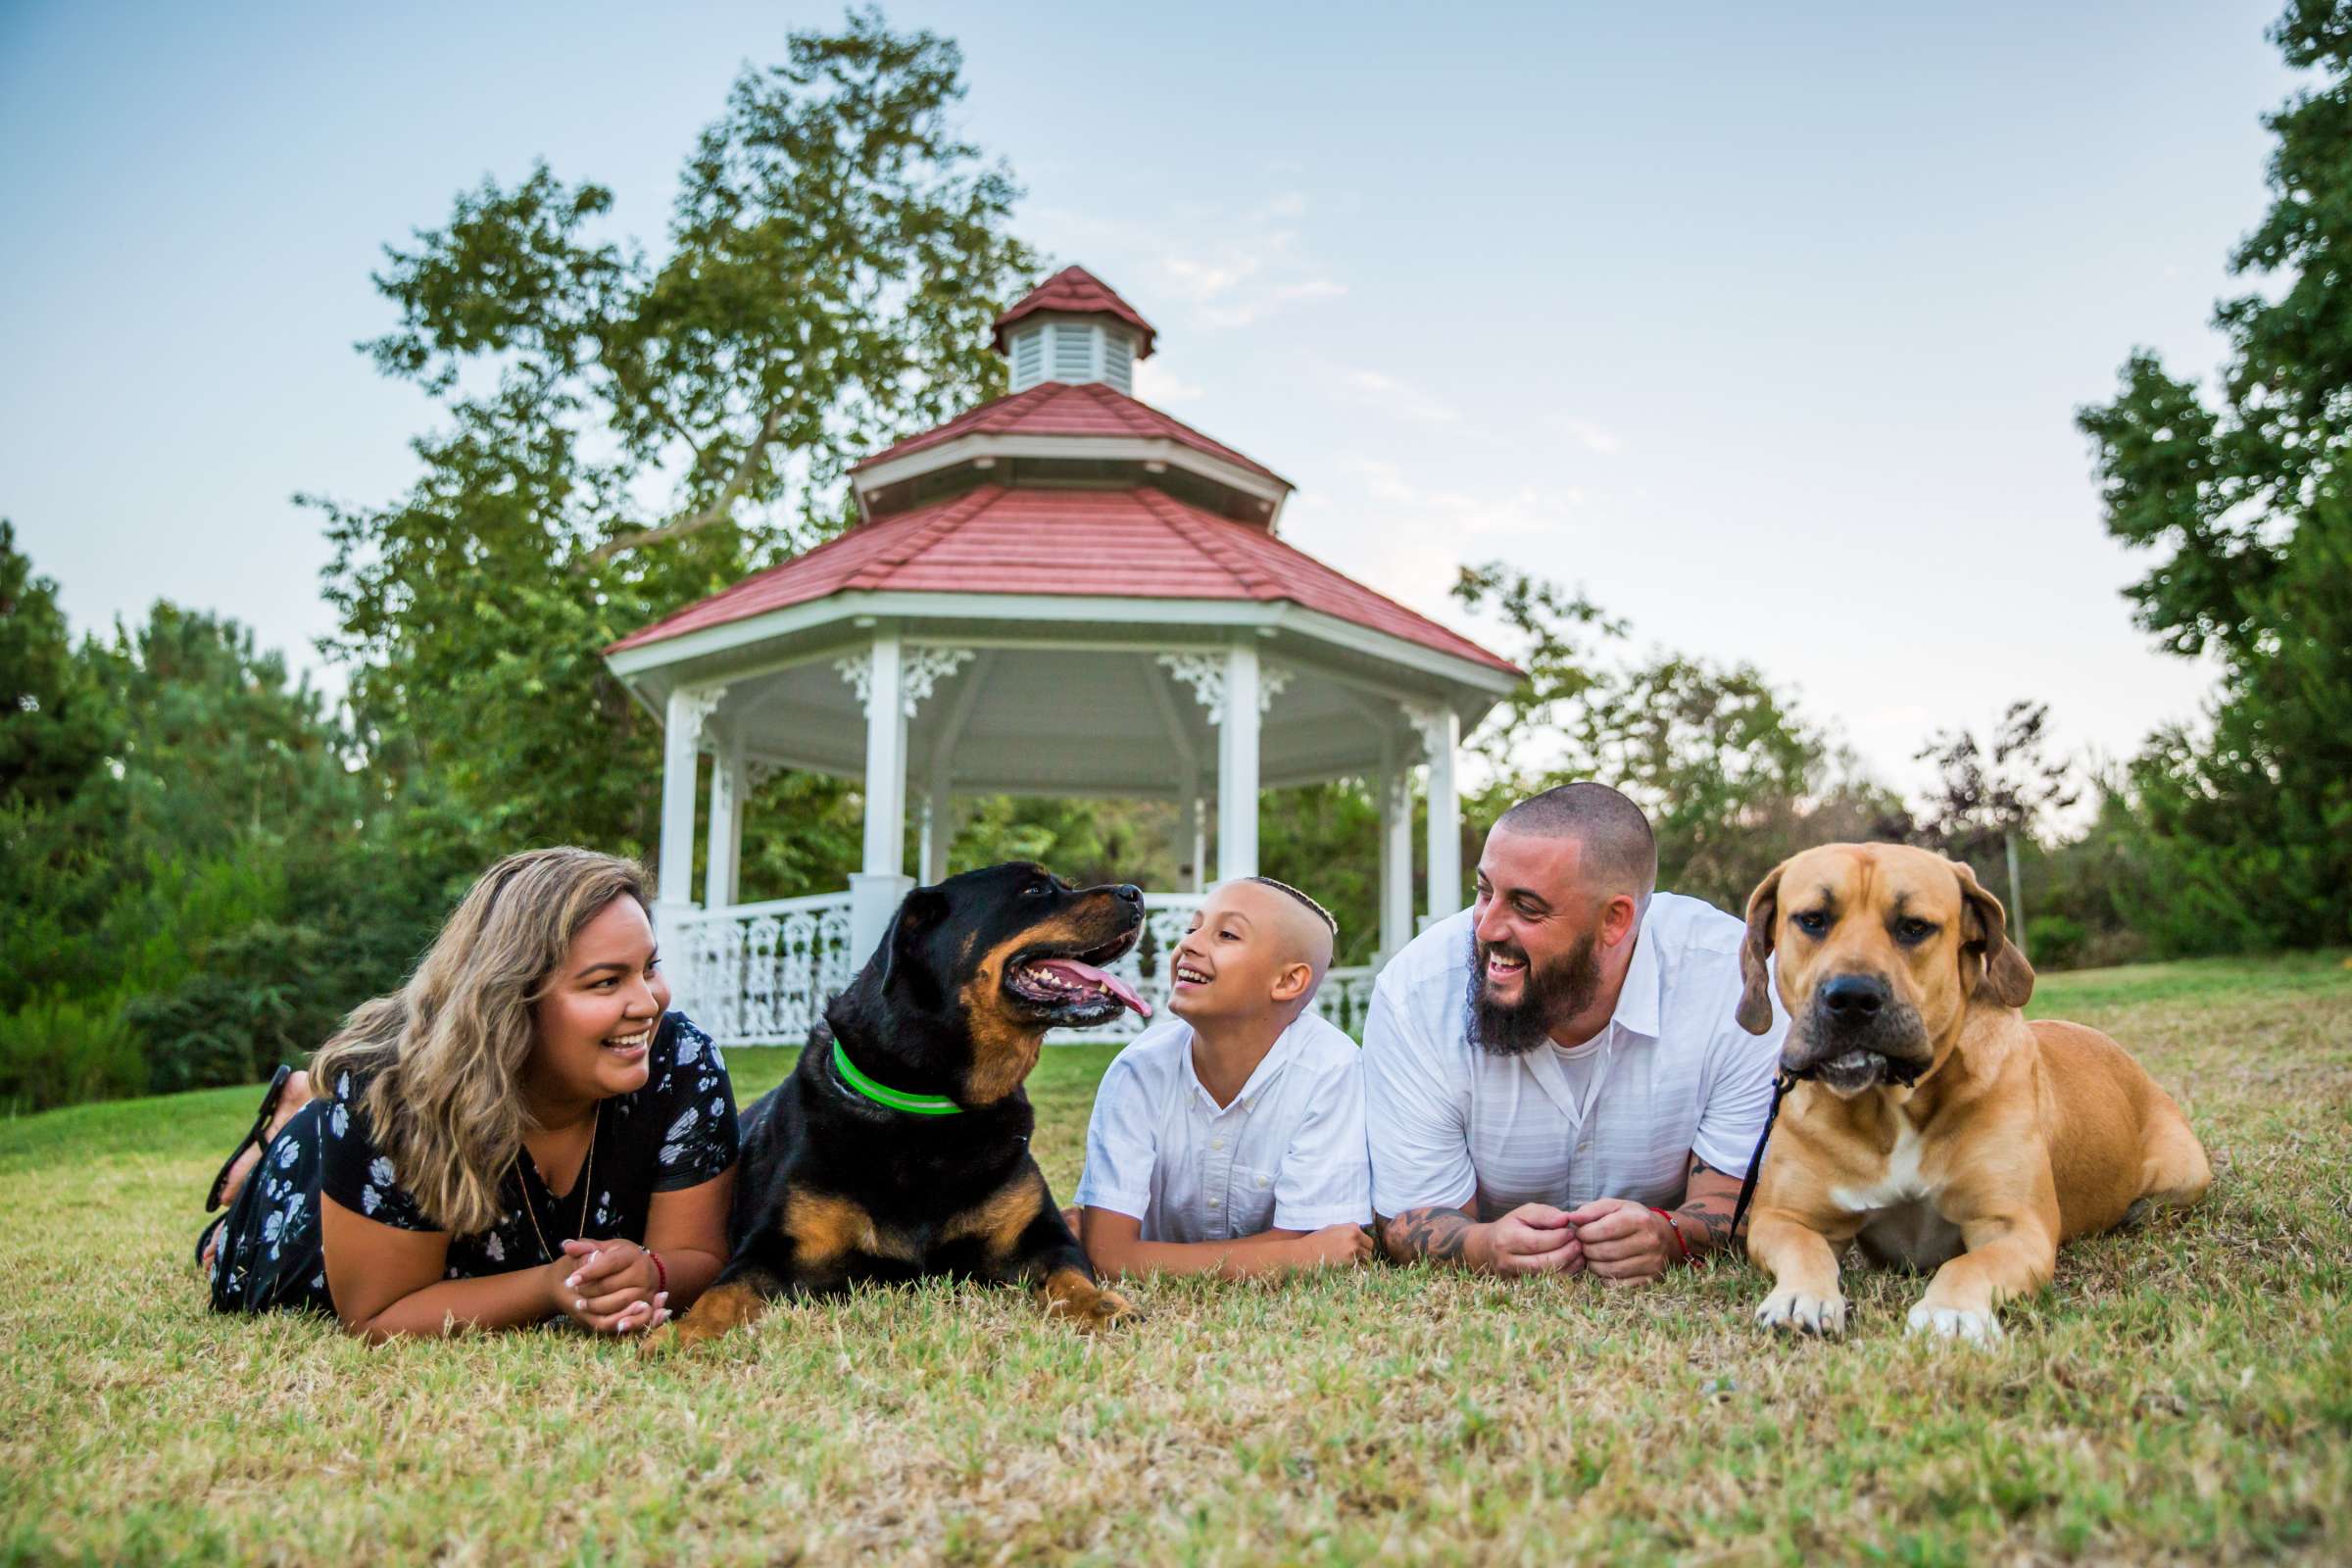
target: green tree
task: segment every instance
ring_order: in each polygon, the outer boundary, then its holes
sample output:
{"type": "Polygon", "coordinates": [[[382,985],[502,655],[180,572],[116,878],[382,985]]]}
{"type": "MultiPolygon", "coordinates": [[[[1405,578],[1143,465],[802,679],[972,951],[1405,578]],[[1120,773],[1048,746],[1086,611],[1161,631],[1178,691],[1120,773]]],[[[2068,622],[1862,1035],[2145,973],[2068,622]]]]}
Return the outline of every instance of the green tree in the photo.
{"type": "MultiPolygon", "coordinates": [[[[1004,231],[1016,186],[954,129],[961,62],[954,44],[926,32],[892,33],[875,13],[858,13],[839,33],[794,32],[782,66],[744,72],[685,165],[660,256],[602,234],[612,194],[597,183],[564,184],[548,168],[460,196],[448,223],[391,250],[376,284],[400,313],[396,328],[365,346],[384,373],[413,380],[446,402],[449,424],[415,443],[425,474],[400,502],[376,509],[318,500],[336,553],[325,579],[340,624],[325,650],[352,665],[352,701],[375,777],[391,789],[427,775],[470,817],[480,856],[533,842],[573,840],[641,853],[658,836],[659,726],[605,672],[599,650],[615,638],[844,523],[842,470],[858,454],[1002,389],[1003,366],[984,346],[994,314],[1036,271],[1032,254],[1004,231]]],[[[775,782],[748,813],[747,866],[798,867],[820,885],[839,885],[843,788],[775,782]],[[814,821],[811,843],[769,846],[814,821]]]]}
{"type": "Polygon", "coordinates": [[[21,769],[0,804],[0,942],[12,960],[0,970],[0,1100],[38,1105],[98,1095],[248,1080],[270,1059],[299,1058],[348,1005],[396,980],[445,895],[415,853],[385,855],[347,735],[326,704],[234,623],[159,603],[141,625],[70,648],[51,589],[8,540],[0,540],[0,574],[19,587],[1,628],[41,701],[11,718],[11,754],[85,758],[75,768],[21,769]],[[38,737],[35,720],[70,728],[70,744],[38,737]]]}
{"type": "Polygon", "coordinates": [[[2031,914],[2024,895],[2023,858],[2039,848],[2035,841],[2051,814],[2073,806],[2081,797],[2070,760],[2048,754],[2047,705],[2023,700],[2011,703],[1986,742],[1964,728],[1937,732],[1916,758],[1937,765],[1937,786],[1912,835],[1918,841],[1973,867],[1984,882],[2005,877],[2008,914],[2023,952],[2034,953],[2026,928],[2031,914]]]}
{"type": "Polygon", "coordinates": [[[34,574],[29,558],[18,548],[12,522],[0,518],[0,809],[40,807],[71,797],[104,756],[108,726],[98,691],[74,656],[54,581],[34,574]]]}
{"type": "Polygon", "coordinates": [[[2139,849],[2149,900],[2134,915],[2160,949],[2192,952],[2352,940],[2352,503],[2343,460],[2352,431],[2352,277],[2342,261],[2352,250],[2352,2],[2294,0],[2272,32],[2289,64],[2319,78],[2265,122],[2278,139],[2268,174],[2273,201],[2261,224],[2230,255],[2231,270],[2263,285],[2216,308],[2230,352],[2211,398],[2143,350],[2129,358],[2114,401],[2081,410],[2078,422],[2093,443],[2109,534],[2158,560],[2129,591],[2140,622],[2173,653],[2218,661],[2223,674],[2207,726],[2161,731],[2132,766],[2129,787],[2144,833],[2139,849]]]}
{"type": "Polygon", "coordinates": [[[1642,806],[1658,838],[1660,885],[1738,910],[1761,876],[1786,856],[1816,842],[1899,836],[1906,821],[1897,799],[1864,775],[1855,759],[1810,722],[1752,665],[1722,666],[1691,657],[1662,652],[1631,664],[1602,662],[1596,645],[1622,637],[1624,628],[1584,598],[1498,563],[1464,570],[1453,592],[1466,609],[1498,614],[1512,631],[1516,661],[1530,673],[1529,685],[1473,736],[1472,749],[1487,758],[1494,781],[1469,802],[1465,816],[1465,858],[1474,858],[1482,826],[1519,798],[1561,783],[1588,778],[1618,787],[1642,806]]]}

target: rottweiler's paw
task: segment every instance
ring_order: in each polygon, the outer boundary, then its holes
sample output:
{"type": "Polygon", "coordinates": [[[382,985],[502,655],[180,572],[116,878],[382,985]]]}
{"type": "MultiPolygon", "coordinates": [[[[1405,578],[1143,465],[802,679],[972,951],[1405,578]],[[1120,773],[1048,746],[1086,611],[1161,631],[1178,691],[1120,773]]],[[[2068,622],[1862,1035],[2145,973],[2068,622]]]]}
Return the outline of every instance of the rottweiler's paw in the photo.
{"type": "Polygon", "coordinates": [[[1080,1333],[1094,1334],[1142,1320],[1144,1313],[1119,1293],[1102,1288],[1073,1269],[1054,1272],[1038,1290],[1038,1298],[1048,1317],[1068,1323],[1080,1333]]]}
{"type": "Polygon", "coordinates": [[[1944,1340],[1958,1340],[1972,1345],[1988,1346],[1998,1343],[2004,1336],[1997,1319],[1990,1311],[1932,1306],[1924,1301],[1910,1309],[1907,1320],[1907,1334],[1914,1337],[1929,1336],[1944,1340]]]}
{"type": "Polygon", "coordinates": [[[1819,1297],[1784,1288],[1772,1292],[1754,1314],[1756,1322],[1763,1327],[1790,1332],[1834,1337],[1842,1335],[1846,1326],[1846,1301],[1839,1296],[1819,1297]]]}

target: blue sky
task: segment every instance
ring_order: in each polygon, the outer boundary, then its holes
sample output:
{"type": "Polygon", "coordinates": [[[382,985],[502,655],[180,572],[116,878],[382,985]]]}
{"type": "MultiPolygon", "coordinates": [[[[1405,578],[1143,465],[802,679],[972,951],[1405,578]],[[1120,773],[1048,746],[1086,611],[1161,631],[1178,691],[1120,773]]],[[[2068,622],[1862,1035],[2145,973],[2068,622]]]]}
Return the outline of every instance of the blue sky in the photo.
{"type": "MultiPolygon", "coordinates": [[[[1441,617],[1455,564],[1498,558],[1581,586],[1651,644],[1758,663],[1899,784],[1928,730],[1987,720],[2015,696],[2049,700],[2062,745],[2125,755],[2153,724],[2196,715],[2210,673],[2152,651],[2116,590],[2145,568],[2105,540],[2074,407],[2106,396],[2135,343],[2201,373],[2220,354],[2207,324],[2228,251],[2263,210],[2264,114],[2294,87],[2264,33],[2275,4],[1337,7],[892,6],[892,21],[952,33],[967,51],[969,135],[1009,161],[1028,191],[1017,225],[1038,246],[1104,276],[1161,329],[1139,392],[1295,480],[1286,538],[1441,617]]],[[[743,63],[778,59],[786,30],[840,17],[812,6],[131,7],[0,4],[0,506],[83,630],[166,598],[233,614],[302,663],[332,620],[317,590],[326,547],[297,489],[370,503],[403,490],[430,405],[351,351],[390,319],[368,280],[382,244],[441,220],[460,187],[522,175],[534,157],[617,189],[616,229],[658,243],[679,162],[743,63]]]]}

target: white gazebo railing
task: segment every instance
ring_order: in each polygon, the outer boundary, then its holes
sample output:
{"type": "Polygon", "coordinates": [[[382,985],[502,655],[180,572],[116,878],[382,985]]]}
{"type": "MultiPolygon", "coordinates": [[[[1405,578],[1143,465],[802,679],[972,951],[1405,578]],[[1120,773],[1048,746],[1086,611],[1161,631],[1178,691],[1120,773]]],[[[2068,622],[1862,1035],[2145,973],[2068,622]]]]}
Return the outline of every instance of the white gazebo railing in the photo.
{"type": "MultiPolygon", "coordinates": [[[[803,1046],[828,1001],[854,977],[850,892],[843,892],[664,915],[664,958],[675,1002],[722,1046],[803,1046]]],[[[1145,932],[1135,947],[1112,967],[1161,1013],[1170,992],[1170,960],[1203,896],[1190,893],[1147,894],[1145,932]]],[[[1359,1037],[1376,971],[1372,966],[1333,968],[1314,999],[1316,1010],[1335,1025],[1359,1037]]],[[[1054,1031],[1054,1044],[1116,1043],[1140,1033],[1144,1023],[1131,1010],[1095,1029],[1054,1031]]]]}

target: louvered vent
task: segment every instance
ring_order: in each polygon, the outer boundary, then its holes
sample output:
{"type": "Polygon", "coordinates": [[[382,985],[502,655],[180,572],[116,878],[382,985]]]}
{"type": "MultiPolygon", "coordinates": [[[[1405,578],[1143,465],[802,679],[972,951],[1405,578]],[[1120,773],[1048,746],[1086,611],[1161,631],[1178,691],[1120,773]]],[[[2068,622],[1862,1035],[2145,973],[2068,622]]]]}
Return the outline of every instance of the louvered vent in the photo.
{"type": "Polygon", "coordinates": [[[1094,346],[1099,329],[1065,322],[1056,324],[1054,331],[1054,377],[1058,381],[1077,383],[1096,379],[1094,346]]]}
{"type": "Polygon", "coordinates": [[[1113,330],[1103,333],[1103,380],[1123,394],[1132,394],[1133,342],[1126,333],[1113,330]]]}
{"type": "Polygon", "coordinates": [[[1012,339],[1010,389],[1019,392],[1044,380],[1045,345],[1045,326],[1037,325],[1016,333],[1012,339]]]}

